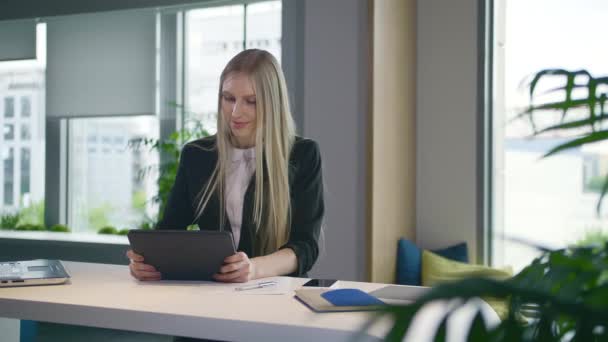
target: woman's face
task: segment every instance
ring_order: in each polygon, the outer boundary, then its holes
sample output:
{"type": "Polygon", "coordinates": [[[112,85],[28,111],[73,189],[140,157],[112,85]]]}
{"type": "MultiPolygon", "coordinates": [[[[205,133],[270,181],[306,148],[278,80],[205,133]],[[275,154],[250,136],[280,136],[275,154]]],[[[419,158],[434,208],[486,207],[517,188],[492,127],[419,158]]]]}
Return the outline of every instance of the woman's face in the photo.
{"type": "Polygon", "coordinates": [[[221,102],[221,108],[222,114],[232,133],[239,148],[248,148],[255,145],[256,122],[256,95],[253,86],[247,74],[241,73],[232,73],[227,76],[222,85],[221,102]]]}

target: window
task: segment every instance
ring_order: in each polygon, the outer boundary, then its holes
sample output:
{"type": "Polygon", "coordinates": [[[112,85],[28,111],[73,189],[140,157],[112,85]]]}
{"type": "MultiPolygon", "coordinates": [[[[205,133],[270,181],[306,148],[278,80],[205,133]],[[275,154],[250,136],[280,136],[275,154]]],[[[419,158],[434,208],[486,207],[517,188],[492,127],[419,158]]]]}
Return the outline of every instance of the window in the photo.
{"type": "Polygon", "coordinates": [[[186,107],[189,113],[186,121],[199,121],[203,127],[213,134],[217,130],[216,121],[218,103],[219,79],[221,72],[231,57],[246,48],[258,48],[268,50],[279,60],[281,56],[281,1],[268,1],[253,4],[204,8],[187,11],[186,17],[186,72],[186,107]]]}
{"type": "Polygon", "coordinates": [[[30,140],[31,138],[30,124],[22,124],[21,127],[21,140],[30,140]]]}
{"type": "Polygon", "coordinates": [[[29,96],[22,96],[21,99],[21,115],[23,118],[27,118],[30,117],[31,113],[31,101],[29,96]]]}
{"type": "Polygon", "coordinates": [[[0,123],[3,131],[0,135],[0,149],[2,164],[0,168],[0,214],[6,212],[19,212],[24,220],[19,223],[32,223],[41,224],[43,220],[45,185],[45,127],[46,123],[45,102],[46,44],[46,24],[41,23],[37,25],[37,60],[0,61],[0,123]]]}
{"type": "Polygon", "coordinates": [[[159,164],[157,151],[151,151],[147,148],[137,149],[129,146],[129,141],[139,137],[158,138],[158,119],[154,116],[138,116],[132,117],[69,119],[68,166],[68,225],[74,232],[95,232],[105,226],[112,226],[119,229],[137,227],[143,222],[156,216],[156,208],[152,200],[157,191],[154,174],[144,175],[144,169],[159,164]],[[98,148],[104,153],[94,153],[98,148]]]}
{"type": "MultiPolygon", "coordinates": [[[[47,122],[45,105],[46,43],[46,23],[37,24],[37,60],[0,62],[0,126],[3,130],[0,136],[0,148],[3,163],[0,174],[0,211],[25,209],[29,206],[44,206],[45,177],[57,180],[57,190],[50,197],[61,202],[50,216],[68,225],[73,232],[86,232],[95,233],[101,228],[109,225],[119,229],[138,227],[142,222],[156,219],[158,207],[151,199],[158,194],[155,171],[160,162],[157,150],[146,148],[138,150],[130,147],[130,142],[138,138],[159,139],[159,132],[171,131],[174,127],[160,129],[158,117],[145,111],[116,116],[102,116],[122,113],[89,113],[100,117],[69,117],[71,112],[54,111],[47,122]],[[45,148],[51,149],[51,155],[59,157],[62,166],[45,174],[45,148]],[[49,126],[53,131],[47,135],[58,142],[46,145],[45,130],[49,126]]],[[[178,36],[186,40],[178,42],[178,56],[184,56],[183,81],[183,103],[188,112],[183,122],[200,121],[209,132],[215,132],[218,97],[218,83],[220,72],[231,57],[245,48],[259,48],[268,50],[281,60],[281,1],[273,0],[247,4],[231,1],[229,5],[208,7],[184,10],[184,32],[178,36]]],[[[173,7],[168,13],[176,13],[173,7]]]]}
{"type": "Polygon", "coordinates": [[[30,179],[31,157],[30,148],[21,148],[21,166],[20,171],[21,185],[20,194],[25,197],[30,195],[30,179]]]}
{"type": "Polygon", "coordinates": [[[5,141],[14,140],[15,138],[14,129],[14,125],[12,124],[5,124],[4,127],[4,139],[5,141]]]}
{"type": "Polygon", "coordinates": [[[494,220],[492,248],[492,260],[495,265],[513,265],[516,270],[530,262],[538,253],[533,249],[503,237],[520,239],[556,248],[563,247],[583,239],[590,233],[599,231],[608,232],[608,204],[604,202],[600,217],[594,212],[599,195],[598,186],[608,171],[608,145],[602,143],[571,150],[542,159],[542,155],[558,144],[567,140],[569,136],[562,132],[530,138],[532,131],[528,121],[512,119],[529,103],[525,88],[521,88],[522,81],[535,72],[549,68],[561,68],[569,70],[586,69],[595,76],[608,75],[608,63],[604,60],[608,52],[608,45],[603,44],[605,28],[602,23],[608,15],[608,2],[584,0],[574,2],[547,0],[530,1],[524,0],[496,0],[494,20],[494,126],[494,187],[493,201],[494,220]]]}
{"type": "Polygon", "coordinates": [[[246,48],[255,48],[267,50],[275,56],[280,62],[281,58],[281,1],[271,1],[251,4],[247,6],[246,27],[246,35],[247,39],[246,48]]]}
{"type": "Polygon", "coordinates": [[[14,191],[13,187],[14,181],[14,148],[4,148],[3,153],[3,173],[4,179],[3,185],[4,194],[3,199],[4,205],[8,206],[12,206],[14,203],[14,191]]]}
{"type": "Polygon", "coordinates": [[[10,118],[14,117],[14,98],[12,97],[5,97],[4,100],[4,115],[6,118],[10,118]]]}

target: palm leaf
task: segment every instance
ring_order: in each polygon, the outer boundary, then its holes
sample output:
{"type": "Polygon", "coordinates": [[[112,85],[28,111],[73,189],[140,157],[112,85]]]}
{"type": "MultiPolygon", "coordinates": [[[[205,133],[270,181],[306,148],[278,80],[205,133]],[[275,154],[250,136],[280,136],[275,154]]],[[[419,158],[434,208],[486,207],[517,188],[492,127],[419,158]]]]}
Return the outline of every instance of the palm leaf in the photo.
{"type": "MultiPolygon", "coordinates": [[[[608,91],[602,90],[601,86],[608,88],[608,76],[594,77],[586,70],[571,70],[559,69],[545,69],[538,72],[528,78],[529,82],[524,82],[528,89],[529,106],[510,121],[528,119],[535,136],[551,132],[565,132],[575,130],[578,134],[581,130],[585,131],[581,136],[554,147],[541,157],[544,158],[569,149],[601,141],[608,139],[608,135],[601,125],[608,117],[608,113],[605,109],[608,98],[608,91]],[[559,123],[544,128],[538,129],[534,119],[538,115],[545,112],[552,114],[556,111],[561,111],[561,118],[559,123]],[[542,80],[550,77],[562,77],[565,81],[563,85],[539,92],[539,85],[542,80]],[[563,100],[552,100],[544,103],[534,104],[534,98],[539,95],[558,94],[563,93],[563,100]],[[584,109],[586,113],[586,118],[566,121],[568,111],[584,109]],[[587,88],[587,95],[582,98],[573,98],[574,90],[587,88]],[[577,81],[580,77],[585,79],[586,83],[577,81]]],[[[608,174],[596,206],[596,213],[600,214],[601,205],[608,189],[608,174]]]]}
{"type": "Polygon", "coordinates": [[[489,332],[482,315],[479,311],[475,316],[472,322],[470,331],[468,335],[467,340],[481,340],[487,337],[489,332]]]}
{"type": "Polygon", "coordinates": [[[582,137],[571,140],[565,143],[559,145],[553,148],[548,152],[541,157],[544,158],[565,150],[573,148],[582,146],[586,144],[593,143],[601,141],[608,139],[608,130],[602,130],[604,131],[592,132],[582,137]]]}
{"type": "Polygon", "coordinates": [[[599,217],[601,211],[601,207],[603,200],[605,196],[608,191],[608,175],[606,175],[604,181],[600,195],[600,196],[596,205],[596,212],[599,217]]]}
{"type": "Polygon", "coordinates": [[[537,132],[537,134],[540,134],[552,131],[556,131],[563,130],[578,128],[592,125],[593,124],[598,121],[602,121],[608,119],[608,113],[603,113],[594,119],[589,118],[571,121],[547,127],[537,132]]]}

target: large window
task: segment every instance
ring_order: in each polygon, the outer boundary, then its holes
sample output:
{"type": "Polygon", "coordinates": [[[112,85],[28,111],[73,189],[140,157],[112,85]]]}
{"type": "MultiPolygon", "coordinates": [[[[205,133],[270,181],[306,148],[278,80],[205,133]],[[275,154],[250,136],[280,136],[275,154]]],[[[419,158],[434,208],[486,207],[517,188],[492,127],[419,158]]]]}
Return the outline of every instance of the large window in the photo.
{"type": "Polygon", "coordinates": [[[139,227],[143,222],[150,221],[155,217],[157,209],[152,200],[157,190],[155,182],[154,166],[158,166],[158,151],[147,148],[140,148],[128,143],[141,138],[158,139],[158,119],[154,116],[142,116],[138,117],[96,118],[69,119],[68,156],[68,226],[77,232],[95,232],[104,227],[109,226],[121,229],[139,227]]]}
{"type": "MultiPolygon", "coordinates": [[[[130,143],[142,138],[156,141],[169,138],[170,133],[181,128],[176,123],[199,123],[211,133],[215,132],[218,98],[218,84],[221,71],[231,57],[246,48],[258,48],[268,50],[281,60],[281,1],[273,0],[248,4],[231,1],[226,6],[216,5],[201,8],[144,10],[152,13],[156,27],[156,57],[168,46],[178,46],[176,64],[165,68],[167,61],[161,58],[154,60],[154,48],[149,55],[156,64],[156,72],[176,72],[165,79],[158,75],[157,82],[163,82],[173,76],[178,80],[176,92],[182,97],[176,100],[186,108],[186,117],[163,120],[147,109],[125,113],[115,107],[131,108],[128,104],[138,99],[116,98],[116,107],[111,100],[94,104],[89,103],[109,97],[102,90],[110,91],[123,85],[106,80],[89,67],[90,59],[72,66],[57,62],[73,56],[70,52],[72,42],[62,40],[73,27],[92,23],[77,15],[66,18],[42,18],[37,30],[37,60],[0,62],[0,176],[0,214],[27,213],[28,223],[39,224],[58,223],[67,225],[72,232],[93,233],[104,227],[111,226],[119,230],[138,227],[145,223],[153,223],[157,218],[158,205],[153,200],[159,194],[156,182],[160,165],[159,147],[150,149],[150,144],[139,148],[130,143]],[[46,93],[46,84],[63,83],[72,86],[87,72],[100,77],[87,77],[97,83],[88,84],[97,90],[75,96],[55,91],[46,93]],[[185,23],[172,38],[168,38],[176,27],[162,26],[160,18],[173,16],[183,18],[185,23]],[[45,222],[42,214],[45,207],[45,179],[54,179],[48,199],[52,204],[47,216],[53,222],[45,222]],[[45,170],[45,157],[47,153],[54,158],[49,160],[52,170],[45,170]],[[174,44],[161,45],[160,39],[175,39],[174,44]],[[80,70],[74,76],[61,78],[73,70],[80,70]],[[181,69],[182,55],[185,63],[181,69]]],[[[143,25],[149,23],[147,16],[136,10],[132,12],[143,25]]],[[[103,20],[97,20],[96,14],[82,14],[90,18],[103,29],[103,20]]],[[[100,31],[82,29],[85,35],[74,38],[83,39],[100,31]]],[[[120,67],[119,60],[102,75],[111,75],[113,66],[120,67]]],[[[149,29],[132,32],[148,37],[149,29]]],[[[87,58],[110,58],[103,55],[88,55],[87,58]]],[[[102,42],[111,45],[117,36],[102,42]]],[[[74,47],[79,58],[84,51],[74,47]]],[[[121,20],[121,13],[112,17],[121,20]]]]}
{"type": "MultiPolygon", "coordinates": [[[[493,264],[507,264],[519,269],[537,255],[537,251],[510,238],[514,238],[550,247],[562,247],[596,235],[608,232],[608,204],[604,204],[600,217],[595,211],[603,178],[608,171],[608,145],[600,144],[573,149],[542,160],[541,155],[573,135],[560,132],[532,137],[532,128],[528,120],[512,120],[529,103],[525,79],[541,69],[560,68],[571,70],[586,69],[595,76],[608,75],[608,46],[605,42],[605,19],[608,15],[608,2],[595,0],[566,1],[546,0],[495,0],[494,75],[494,205],[494,225],[492,247],[493,264]]],[[[556,80],[556,84],[545,84],[546,89],[563,86],[563,81],[556,80]]]]}
{"type": "MultiPolygon", "coordinates": [[[[37,24],[37,60],[12,61],[0,62],[0,120],[0,126],[3,130],[0,136],[0,150],[3,166],[0,170],[0,199],[0,215],[13,214],[17,212],[30,213],[36,208],[42,208],[44,200],[45,154],[45,102],[46,28],[45,24],[37,24]]],[[[42,223],[42,215],[33,215],[23,219],[21,223],[42,223]]]]}
{"type": "Polygon", "coordinates": [[[216,7],[197,9],[188,11],[186,17],[186,107],[188,114],[185,121],[197,120],[211,133],[216,133],[216,117],[218,106],[219,77],[222,70],[231,57],[246,48],[258,48],[268,50],[280,61],[281,53],[281,1],[269,1],[254,4],[216,7]]]}

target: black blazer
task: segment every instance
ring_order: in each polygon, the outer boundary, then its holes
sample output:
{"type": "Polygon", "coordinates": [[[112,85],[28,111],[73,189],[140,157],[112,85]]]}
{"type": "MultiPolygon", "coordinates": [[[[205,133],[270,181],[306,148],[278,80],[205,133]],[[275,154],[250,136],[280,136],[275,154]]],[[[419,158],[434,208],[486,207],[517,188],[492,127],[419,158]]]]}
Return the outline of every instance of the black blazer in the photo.
{"type": "MultiPolygon", "coordinates": [[[[298,270],[291,276],[305,276],[315,263],[319,252],[318,239],[324,214],[323,186],[321,160],[318,144],[313,140],[297,137],[290,154],[289,181],[291,200],[291,227],[289,240],[282,248],[290,248],[295,252],[298,262],[298,270]]],[[[183,230],[189,225],[196,223],[203,230],[220,230],[220,214],[219,197],[217,193],[212,196],[203,213],[195,223],[194,218],[199,193],[211,176],[218,159],[217,151],[215,147],[216,137],[211,136],[188,143],[182,150],[177,176],[169,197],[162,220],[157,224],[157,229],[168,229],[183,230]]],[[[245,193],[240,241],[237,249],[246,253],[251,257],[255,257],[253,248],[255,229],[253,221],[253,208],[255,185],[255,176],[253,176],[245,193]]],[[[227,214],[224,230],[231,230],[227,214]]]]}

